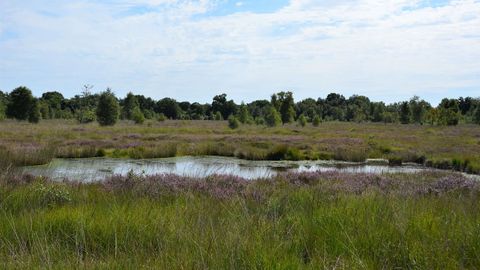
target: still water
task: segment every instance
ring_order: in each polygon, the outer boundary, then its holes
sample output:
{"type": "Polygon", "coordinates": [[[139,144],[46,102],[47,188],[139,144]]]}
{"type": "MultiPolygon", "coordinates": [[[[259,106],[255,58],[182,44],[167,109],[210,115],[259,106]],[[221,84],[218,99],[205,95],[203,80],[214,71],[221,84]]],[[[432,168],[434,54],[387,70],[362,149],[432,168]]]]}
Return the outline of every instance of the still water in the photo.
{"type": "Polygon", "coordinates": [[[21,170],[25,173],[50,177],[55,180],[69,179],[84,182],[98,181],[115,174],[126,175],[130,170],[137,174],[143,174],[147,175],[168,173],[194,177],[203,177],[215,174],[223,174],[234,175],[249,179],[254,179],[270,177],[282,171],[296,172],[315,171],[335,171],[355,173],[372,173],[376,174],[389,173],[415,173],[431,169],[415,165],[410,165],[394,167],[372,161],[365,163],[353,163],[333,161],[249,161],[226,157],[219,157],[204,156],[200,157],[180,157],[160,159],[137,160],[127,159],[94,158],[84,159],[54,159],[49,165],[23,167],[21,170]]]}

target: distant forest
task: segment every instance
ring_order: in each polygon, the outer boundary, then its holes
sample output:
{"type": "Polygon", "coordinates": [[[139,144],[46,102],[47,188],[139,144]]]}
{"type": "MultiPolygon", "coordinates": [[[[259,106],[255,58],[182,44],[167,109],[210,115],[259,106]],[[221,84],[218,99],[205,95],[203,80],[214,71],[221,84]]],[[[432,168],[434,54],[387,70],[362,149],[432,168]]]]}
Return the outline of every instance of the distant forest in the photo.
{"type": "Polygon", "coordinates": [[[389,123],[445,125],[456,125],[460,123],[471,123],[480,124],[480,99],[469,97],[454,99],[443,99],[440,104],[436,107],[416,96],[407,101],[388,104],[381,102],[373,102],[366,96],[354,95],[348,98],[336,93],[332,93],[323,98],[314,99],[309,98],[295,102],[293,92],[280,92],[272,95],[269,100],[258,100],[248,103],[237,104],[224,94],[214,96],[211,103],[202,104],[197,102],[177,101],[171,98],[165,98],[158,100],[129,92],[125,98],[117,98],[110,89],[100,93],[91,93],[92,86],[86,85],[81,93],[71,98],[66,98],[59,92],[47,92],[37,99],[27,87],[19,87],[8,93],[0,91],[0,120],[8,118],[38,123],[42,119],[75,119],[81,123],[97,121],[102,125],[114,125],[118,119],[132,120],[138,123],[143,123],[145,119],[153,119],[161,121],[168,119],[199,120],[221,120],[228,119],[234,128],[238,123],[274,126],[289,123],[296,121],[303,126],[310,122],[314,125],[318,125],[324,121],[376,122],[389,123]]]}

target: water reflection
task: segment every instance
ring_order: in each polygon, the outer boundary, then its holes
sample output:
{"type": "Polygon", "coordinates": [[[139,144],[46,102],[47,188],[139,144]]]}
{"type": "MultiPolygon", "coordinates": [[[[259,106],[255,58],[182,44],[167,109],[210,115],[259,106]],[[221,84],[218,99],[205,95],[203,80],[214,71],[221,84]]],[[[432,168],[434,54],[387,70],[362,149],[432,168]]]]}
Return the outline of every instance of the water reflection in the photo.
{"type": "Polygon", "coordinates": [[[301,161],[297,162],[279,161],[249,161],[224,157],[178,157],[176,158],[140,160],[99,158],[93,159],[55,159],[50,164],[41,166],[23,167],[22,171],[29,174],[47,176],[56,180],[68,179],[86,182],[101,180],[114,174],[126,175],[130,170],[137,174],[143,174],[147,175],[168,173],[196,177],[203,177],[215,174],[226,174],[239,176],[248,179],[254,179],[271,177],[282,171],[302,172],[315,171],[336,171],[354,173],[372,173],[376,174],[389,173],[414,173],[430,169],[413,165],[397,167],[392,167],[385,165],[374,165],[328,161],[301,161]]]}

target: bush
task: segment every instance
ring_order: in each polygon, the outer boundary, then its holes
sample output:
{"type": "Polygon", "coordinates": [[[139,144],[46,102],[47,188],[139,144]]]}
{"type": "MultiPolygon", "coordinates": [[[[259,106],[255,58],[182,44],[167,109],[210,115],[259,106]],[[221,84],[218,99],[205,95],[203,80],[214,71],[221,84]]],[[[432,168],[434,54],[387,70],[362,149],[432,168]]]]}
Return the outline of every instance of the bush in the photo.
{"type": "Polygon", "coordinates": [[[161,122],[165,121],[166,120],[166,116],[162,113],[161,112],[157,118],[158,121],[161,122]]]}
{"type": "Polygon", "coordinates": [[[321,117],[319,115],[315,115],[312,122],[313,126],[318,127],[320,125],[321,121],[321,117]]]}
{"type": "Polygon", "coordinates": [[[256,118],[255,119],[255,124],[258,125],[265,125],[265,119],[262,117],[258,117],[256,118]]]}
{"type": "Polygon", "coordinates": [[[228,126],[232,129],[237,129],[239,126],[239,122],[235,116],[231,115],[228,118],[228,126]]]}
{"type": "Polygon", "coordinates": [[[33,194],[36,198],[38,203],[42,206],[46,206],[51,207],[64,204],[69,202],[72,200],[69,192],[64,188],[60,186],[56,185],[45,185],[40,183],[34,188],[33,194]]]}
{"type": "Polygon", "coordinates": [[[223,119],[223,117],[221,113],[217,111],[214,116],[214,120],[217,121],[222,121],[223,119]]]}
{"type": "Polygon", "coordinates": [[[144,115],[141,111],[139,107],[135,107],[133,110],[132,115],[132,120],[137,124],[143,124],[145,120],[145,116],[144,115]]]}
{"type": "Polygon", "coordinates": [[[78,122],[84,124],[93,122],[96,120],[96,116],[94,111],[93,110],[85,109],[83,110],[81,110],[77,113],[76,118],[78,122]]]}
{"type": "Polygon", "coordinates": [[[119,115],[119,104],[115,96],[110,89],[108,89],[100,95],[97,109],[96,114],[98,123],[103,126],[115,125],[118,119],[119,115]]]}
{"type": "Polygon", "coordinates": [[[307,121],[306,117],[302,114],[301,114],[298,119],[298,122],[300,126],[305,127],[307,123],[307,121]]]}

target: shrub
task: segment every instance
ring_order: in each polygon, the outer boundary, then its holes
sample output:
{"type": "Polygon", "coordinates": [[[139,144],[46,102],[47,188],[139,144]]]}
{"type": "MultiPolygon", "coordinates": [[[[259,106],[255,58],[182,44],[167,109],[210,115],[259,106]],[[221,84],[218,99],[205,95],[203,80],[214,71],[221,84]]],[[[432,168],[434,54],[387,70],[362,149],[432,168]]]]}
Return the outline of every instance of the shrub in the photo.
{"type": "Polygon", "coordinates": [[[313,126],[318,127],[320,125],[321,121],[321,117],[319,115],[315,115],[312,122],[313,126]]]}
{"type": "Polygon", "coordinates": [[[69,192],[64,188],[58,185],[45,185],[41,183],[34,188],[33,194],[36,198],[41,206],[45,206],[52,207],[57,205],[61,205],[69,202],[72,200],[69,192]]]}
{"type": "Polygon", "coordinates": [[[161,122],[165,121],[166,120],[166,116],[162,113],[160,113],[157,118],[158,121],[161,122]]]}
{"type": "Polygon", "coordinates": [[[259,117],[255,118],[255,124],[258,125],[264,125],[265,123],[265,119],[262,117],[259,117]]]}
{"type": "Polygon", "coordinates": [[[97,109],[96,114],[98,123],[102,126],[106,126],[113,125],[117,122],[119,115],[119,105],[117,100],[115,96],[108,88],[105,92],[101,93],[99,100],[97,109]]]}
{"type": "Polygon", "coordinates": [[[231,115],[228,118],[228,124],[229,128],[233,129],[237,129],[239,126],[239,122],[235,116],[231,115]]]}
{"type": "Polygon", "coordinates": [[[96,116],[94,111],[93,110],[85,109],[83,110],[81,110],[77,113],[76,118],[78,122],[84,124],[93,122],[96,120],[96,116]]]}
{"type": "Polygon", "coordinates": [[[144,114],[142,112],[139,107],[135,107],[133,110],[132,115],[132,120],[137,124],[143,124],[145,120],[144,114]]]}
{"type": "Polygon", "coordinates": [[[401,166],[403,163],[403,161],[401,157],[390,157],[388,160],[390,166],[401,166]]]}
{"type": "Polygon", "coordinates": [[[298,119],[298,122],[300,126],[305,127],[307,123],[307,121],[306,117],[302,114],[301,114],[298,119]]]}
{"type": "Polygon", "coordinates": [[[214,120],[217,121],[222,121],[223,119],[223,117],[221,113],[217,111],[214,116],[214,120]]]}

